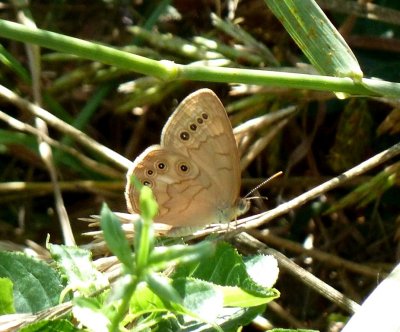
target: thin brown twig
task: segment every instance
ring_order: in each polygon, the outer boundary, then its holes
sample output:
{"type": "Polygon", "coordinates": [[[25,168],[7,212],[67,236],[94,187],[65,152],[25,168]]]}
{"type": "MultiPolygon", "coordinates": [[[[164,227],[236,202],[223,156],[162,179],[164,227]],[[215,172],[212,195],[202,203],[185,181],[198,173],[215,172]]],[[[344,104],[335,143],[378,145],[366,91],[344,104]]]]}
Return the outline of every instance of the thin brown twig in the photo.
{"type": "Polygon", "coordinates": [[[239,220],[242,229],[249,229],[258,227],[266,223],[279,216],[283,215],[296,208],[317,197],[322,194],[339,186],[351,179],[366,172],[400,154],[400,143],[395,144],[395,145],[363,162],[351,169],[324,183],[285,203],[281,204],[277,207],[266,212],[247,218],[239,220]]]}
{"type": "Polygon", "coordinates": [[[338,268],[344,268],[349,271],[361,274],[369,277],[376,278],[379,276],[385,277],[387,275],[379,270],[360,264],[349,261],[341,258],[335,255],[330,254],[317,249],[307,249],[303,246],[297,243],[277,236],[266,230],[265,231],[249,230],[249,234],[266,244],[285,249],[297,254],[302,254],[311,257],[324,263],[324,264],[338,268]]]}
{"type": "Polygon", "coordinates": [[[250,164],[260,153],[272,140],[283,128],[288,122],[288,119],[284,119],[276,124],[265,136],[261,137],[252,144],[247,151],[245,155],[241,158],[240,165],[242,170],[246,169],[250,164]]]}
{"type": "MultiPolygon", "coordinates": [[[[78,192],[82,192],[82,190],[92,191],[94,192],[100,190],[123,190],[125,183],[124,181],[103,181],[81,180],[76,181],[64,181],[59,182],[60,188],[64,191],[78,192]]],[[[52,188],[52,184],[49,182],[4,182],[0,184],[0,194],[4,193],[6,194],[15,193],[32,192],[36,191],[45,192],[51,192],[52,188]]]]}
{"type": "MultiPolygon", "coordinates": [[[[38,136],[39,149],[39,153],[47,169],[53,186],[53,190],[55,205],[65,245],[75,245],[76,243],[64,202],[58,183],[58,177],[52,151],[50,146],[46,141],[41,139],[41,136],[38,136]]],[[[40,47],[33,44],[25,44],[26,49],[29,61],[29,68],[31,73],[32,81],[33,98],[37,105],[42,105],[42,94],[40,74],[41,74],[41,66],[40,47]]],[[[23,3],[26,6],[20,7],[17,11],[17,19],[23,24],[32,29],[37,29],[37,27],[28,8],[28,4],[27,0],[23,1],[18,1],[14,0],[13,4],[17,7],[23,3]]],[[[42,119],[36,116],[35,117],[35,124],[38,131],[43,133],[48,136],[48,130],[47,123],[42,119]]]]}
{"type": "Polygon", "coordinates": [[[68,135],[85,147],[97,153],[106,160],[117,166],[126,172],[132,162],[111,149],[99,143],[81,131],[61,120],[49,112],[40,107],[29,102],[3,86],[0,86],[0,97],[14,104],[23,110],[26,110],[46,121],[47,124],[63,133],[68,135]]]}
{"type": "Polygon", "coordinates": [[[327,9],[334,11],[343,13],[347,15],[351,14],[357,16],[388,23],[396,25],[400,25],[400,14],[398,10],[393,9],[382,6],[369,2],[365,3],[358,1],[336,0],[318,0],[318,3],[322,8],[327,9]]]}
{"type": "Polygon", "coordinates": [[[246,248],[252,252],[257,252],[266,255],[271,255],[277,259],[280,267],[289,273],[293,275],[298,279],[323,296],[339,306],[348,312],[353,313],[358,310],[360,306],[355,302],[345,296],[332,287],[316,277],[311,273],[307,271],[279,252],[271,248],[269,248],[263,243],[258,240],[247,233],[242,233],[235,236],[232,240],[239,246],[246,248]]]}
{"type": "Polygon", "coordinates": [[[93,169],[97,172],[101,174],[109,177],[120,178],[124,176],[122,173],[117,171],[111,167],[98,162],[90,158],[83,154],[79,151],[69,146],[63,144],[48,136],[45,132],[41,131],[34,127],[21,121],[20,121],[1,111],[0,112],[0,120],[2,120],[12,127],[20,131],[26,132],[36,136],[50,145],[57,148],[62,151],[66,152],[78,159],[84,165],[89,168],[93,169]]]}

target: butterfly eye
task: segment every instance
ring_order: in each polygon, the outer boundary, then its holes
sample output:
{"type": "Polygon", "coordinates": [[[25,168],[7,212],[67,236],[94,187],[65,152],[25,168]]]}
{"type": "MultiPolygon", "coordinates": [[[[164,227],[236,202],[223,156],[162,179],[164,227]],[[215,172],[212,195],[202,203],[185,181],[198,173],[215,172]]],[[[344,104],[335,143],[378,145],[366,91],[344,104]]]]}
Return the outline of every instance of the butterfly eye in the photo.
{"type": "Polygon", "coordinates": [[[201,115],[204,120],[207,120],[208,118],[208,114],[206,113],[202,113],[202,115],[201,115]]]}
{"type": "Polygon", "coordinates": [[[204,122],[202,118],[197,118],[197,122],[200,124],[202,124],[204,122]]]}
{"type": "Polygon", "coordinates": [[[192,124],[191,123],[189,127],[192,131],[196,131],[197,127],[197,125],[193,123],[192,124]]]}
{"type": "Polygon", "coordinates": [[[185,141],[189,140],[190,136],[190,134],[188,132],[184,131],[180,133],[180,138],[185,141]]]}
{"type": "Polygon", "coordinates": [[[154,171],[150,169],[146,171],[146,174],[149,176],[153,176],[154,175],[154,171]]]}

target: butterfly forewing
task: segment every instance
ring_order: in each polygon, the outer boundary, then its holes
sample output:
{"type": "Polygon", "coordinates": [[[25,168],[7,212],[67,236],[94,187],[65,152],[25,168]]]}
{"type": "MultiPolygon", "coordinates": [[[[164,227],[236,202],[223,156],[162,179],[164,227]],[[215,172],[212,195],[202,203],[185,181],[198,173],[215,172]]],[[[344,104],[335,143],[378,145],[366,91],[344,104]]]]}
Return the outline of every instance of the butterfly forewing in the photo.
{"type": "Polygon", "coordinates": [[[161,146],[178,151],[186,156],[197,164],[202,171],[207,173],[212,180],[213,185],[212,194],[222,202],[232,205],[239,195],[241,175],[240,174],[238,150],[229,119],[223,106],[219,99],[211,90],[205,89],[201,89],[192,94],[183,101],[172,115],[166,124],[162,133],[161,146]]]}

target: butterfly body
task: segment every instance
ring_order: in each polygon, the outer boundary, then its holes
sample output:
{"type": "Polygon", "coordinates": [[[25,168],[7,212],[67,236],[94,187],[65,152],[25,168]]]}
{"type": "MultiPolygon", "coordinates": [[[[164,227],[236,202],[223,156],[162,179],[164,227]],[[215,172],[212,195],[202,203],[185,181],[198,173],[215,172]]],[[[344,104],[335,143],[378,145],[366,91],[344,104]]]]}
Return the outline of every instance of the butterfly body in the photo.
{"type": "Polygon", "coordinates": [[[177,108],[165,125],[162,132],[160,145],[152,145],[136,158],[127,175],[126,197],[129,211],[133,213],[139,213],[139,194],[131,182],[131,175],[136,176],[142,183],[151,187],[159,206],[159,212],[155,219],[156,222],[170,225],[173,230],[181,229],[185,233],[193,229],[198,229],[210,224],[229,222],[248,209],[248,204],[239,198],[241,176],[238,151],[230,122],[222,103],[212,91],[207,89],[201,89],[188,96],[177,108]]]}

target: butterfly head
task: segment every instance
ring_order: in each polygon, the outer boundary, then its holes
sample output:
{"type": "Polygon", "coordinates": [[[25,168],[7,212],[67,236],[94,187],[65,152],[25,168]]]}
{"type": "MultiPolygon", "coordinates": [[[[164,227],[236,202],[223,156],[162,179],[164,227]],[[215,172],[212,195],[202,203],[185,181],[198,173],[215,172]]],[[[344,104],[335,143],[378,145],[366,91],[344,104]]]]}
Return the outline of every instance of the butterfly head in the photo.
{"type": "Polygon", "coordinates": [[[249,210],[250,206],[250,200],[249,200],[245,198],[239,198],[236,205],[236,217],[244,214],[249,210]]]}
{"type": "Polygon", "coordinates": [[[239,216],[244,214],[249,210],[250,206],[250,202],[248,199],[244,198],[238,198],[233,206],[231,206],[221,209],[218,210],[217,215],[217,222],[220,223],[227,223],[236,220],[239,216]]]}

